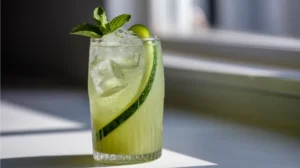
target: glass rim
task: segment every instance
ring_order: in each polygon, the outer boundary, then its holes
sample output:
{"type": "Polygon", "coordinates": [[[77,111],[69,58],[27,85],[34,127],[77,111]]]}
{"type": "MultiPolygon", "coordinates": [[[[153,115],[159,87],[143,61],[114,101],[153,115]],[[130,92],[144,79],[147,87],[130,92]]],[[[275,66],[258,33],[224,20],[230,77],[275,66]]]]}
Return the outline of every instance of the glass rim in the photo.
{"type": "MultiPolygon", "coordinates": [[[[157,36],[153,36],[151,37],[146,38],[142,38],[140,39],[144,42],[153,41],[160,41],[160,38],[157,36]]],[[[91,42],[100,42],[102,39],[103,38],[90,38],[91,42]]],[[[116,42],[112,40],[113,41],[105,41],[108,42],[116,42]]]]}

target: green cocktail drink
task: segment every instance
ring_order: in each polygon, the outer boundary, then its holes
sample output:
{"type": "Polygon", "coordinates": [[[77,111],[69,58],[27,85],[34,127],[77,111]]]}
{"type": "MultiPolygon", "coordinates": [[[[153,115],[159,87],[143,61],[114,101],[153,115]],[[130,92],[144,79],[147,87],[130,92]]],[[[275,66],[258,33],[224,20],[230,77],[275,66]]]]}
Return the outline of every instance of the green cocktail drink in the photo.
{"type": "MultiPolygon", "coordinates": [[[[93,141],[94,159],[103,163],[118,164],[124,164],[144,162],[154,160],[161,156],[162,144],[164,89],[164,77],[161,47],[159,39],[155,37],[149,37],[150,33],[147,28],[141,25],[135,25],[129,31],[119,27],[112,30],[114,24],[113,19],[110,24],[108,23],[109,30],[103,34],[104,26],[100,27],[101,32],[93,31],[92,34],[86,28],[78,29],[71,33],[85,35],[91,37],[90,45],[88,83],[88,88],[91,116],[93,141]]],[[[94,15],[102,9],[102,8],[95,9],[94,15]]]]}

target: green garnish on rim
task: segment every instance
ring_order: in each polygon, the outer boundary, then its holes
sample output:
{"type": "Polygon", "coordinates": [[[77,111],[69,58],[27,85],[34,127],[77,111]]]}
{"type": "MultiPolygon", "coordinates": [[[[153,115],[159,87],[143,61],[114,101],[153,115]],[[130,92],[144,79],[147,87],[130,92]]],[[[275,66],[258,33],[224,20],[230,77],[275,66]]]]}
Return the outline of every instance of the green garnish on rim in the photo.
{"type": "MultiPolygon", "coordinates": [[[[154,80],[156,72],[157,62],[157,56],[156,49],[152,45],[148,45],[147,50],[152,53],[153,57],[149,58],[149,60],[151,63],[148,69],[147,74],[147,81],[142,84],[142,91],[136,96],[136,100],[133,100],[131,105],[125,109],[122,113],[106,125],[96,133],[97,140],[101,140],[111,132],[121,125],[123,123],[127,121],[138,109],[145,101],[152,87],[154,80]]],[[[104,9],[99,5],[93,12],[94,19],[97,25],[93,25],[88,23],[83,23],[77,26],[72,30],[70,34],[80,35],[89,37],[94,38],[100,38],[105,35],[111,33],[120,28],[125,24],[130,21],[131,16],[128,14],[123,14],[116,17],[109,22],[104,9]]],[[[147,38],[151,37],[151,33],[145,26],[140,24],[135,24],[128,30],[131,31],[141,38],[147,38]]]]}
{"type": "Polygon", "coordinates": [[[150,32],[147,28],[147,27],[141,24],[136,24],[129,28],[129,30],[137,34],[139,37],[143,38],[147,38],[151,37],[151,33],[150,32]]]}
{"type": "Polygon", "coordinates": [[[110,22],[109,22],[105,12],[103,8],[100,6],[98,6],[98,7],[94,9],[93,16],[96,23],[96,25],[85,23],[80,24],[71,30],[70,34],[79,35],[85,36],[93,38],[100,38],[103,36],[112,32],[126,24],[126,23],[130,21],[131,15],[127,14],[123,14],[116,17],[110,22]]]}

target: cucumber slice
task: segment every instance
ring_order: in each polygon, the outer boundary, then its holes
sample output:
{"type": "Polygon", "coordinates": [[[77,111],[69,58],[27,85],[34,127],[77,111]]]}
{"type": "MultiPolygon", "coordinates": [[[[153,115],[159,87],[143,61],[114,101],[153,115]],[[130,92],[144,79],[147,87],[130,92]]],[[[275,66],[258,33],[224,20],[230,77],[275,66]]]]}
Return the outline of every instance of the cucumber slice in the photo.
{"type": "MultiPolygon", "coordinates": [[[[133,102],[129,107],[125,109],[123,113],[122,113],[109,123],[100,130],[97,133],[97,139],[100,141],[111,132],[121,125],[123,123],[135,113],[142,104],[143,104],[147,97],[150,91],[155,77],[156,71],[157,58],[157,54],[155,48],[153,51],[153,46],[147,46],[147,50],[152,53],[153,57],[149,58],[149,64],[148,69],[146,75],[147,82],[143,82],[142,87],[143,88],[144,88],[140,94],[138,94],[137,99],[132,101],[133,102]]],[[[150,37],[151,33],[150,32],[145,26],[139,24],[131,27],[130,30],[134,32],[140,36],[141,38],[145,38],[150,37]]]]}

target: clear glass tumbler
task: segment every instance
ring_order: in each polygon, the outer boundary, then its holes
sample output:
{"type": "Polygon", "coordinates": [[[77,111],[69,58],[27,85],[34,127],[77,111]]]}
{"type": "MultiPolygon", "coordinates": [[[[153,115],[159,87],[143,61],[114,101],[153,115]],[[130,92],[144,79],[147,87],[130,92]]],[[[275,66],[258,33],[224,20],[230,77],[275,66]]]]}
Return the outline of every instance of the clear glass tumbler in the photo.
{"type": "Polygon", "coordinates": [[[146,162],[157,159],[161,156],[162,146],[163,116],[164,94],[164,75],[161,45],[157,37],[143,39],[143,43],[136,45],[121,45],[112,41],[108,42],[101,39],[92,38],[90,44],[89,68],[88,79],[88,88],[92,127],[94,159],[103,163],[112,164],[126,164],[146,162]]]}

